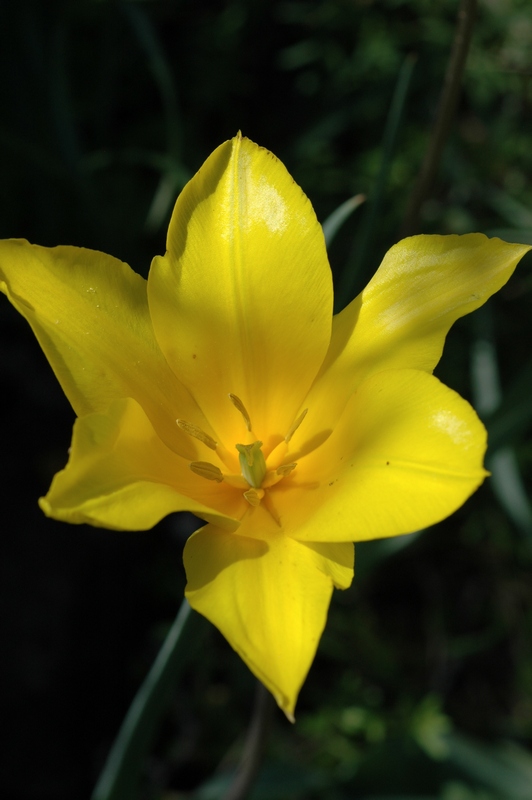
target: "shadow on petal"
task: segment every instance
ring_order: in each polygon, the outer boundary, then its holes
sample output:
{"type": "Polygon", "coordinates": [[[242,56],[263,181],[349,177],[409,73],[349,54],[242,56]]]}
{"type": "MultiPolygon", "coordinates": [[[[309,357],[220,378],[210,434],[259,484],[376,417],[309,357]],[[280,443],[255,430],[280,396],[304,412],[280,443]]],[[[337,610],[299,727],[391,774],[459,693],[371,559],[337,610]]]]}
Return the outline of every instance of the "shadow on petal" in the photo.
{"type": "Polygon", "coordinates": [[[332,427],[315,433],[311,438],[304,442],[298,450],[290,453],[290,459],[297,460],[302,458],[317,449],[326,442],[333,432],[332,427]]]}
{"type": "Polygon", "coordinates": [[[319,555],[332,561],[336,564],[341,567],[353,569],[353,549],[348,542],[349,547],[345,548],[343,542],[336,543],[322,542],[305,542],[305,546],[314,551],[319,555]]]}
{"type": "Polygon", "coordinates": [[[187,542],[184,556],[188,580],[187,587],[187,593],[197,591],[213,581],[226,569],[238,562],[259,558],[265,555],[269,550],[268,544],[264,540],[232,535],[212,526],[208,526],[196,532],[187,542]]]}
{"type": "Polygon", "coordinates": [[[317,568],[326,575],[332,579],[334,586],[338,589],[347,589],[351,584],[354,574],[354,564],[355,548],[351,543],[343,542],[305,542],[306,547],[315,555],[315,563],[317,568]]]}
{"type": "MultiPolygon", "coordinates": [[[[189,224],[199,204],[215,193],[217,188],[225,173],[231,156],[231,142],[225,142],[211,156],[198,172],[194,180],[189,183],[178,198],[170,222],[167,240],[167,248],[170,258],[179,262],[186,248],[189,231],[189,224]]],[[[232,235],[229,230],[226,235],[232,235]]]]}

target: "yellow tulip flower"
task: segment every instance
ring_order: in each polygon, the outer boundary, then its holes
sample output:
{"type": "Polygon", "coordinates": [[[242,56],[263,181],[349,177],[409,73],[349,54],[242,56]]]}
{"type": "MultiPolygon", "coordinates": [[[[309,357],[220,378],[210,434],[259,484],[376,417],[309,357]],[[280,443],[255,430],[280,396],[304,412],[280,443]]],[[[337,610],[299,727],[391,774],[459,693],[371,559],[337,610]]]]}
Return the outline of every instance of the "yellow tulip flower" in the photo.
{"type": "Polygon", "coordinates": [[[180,194],[169,226],[166,255],[154,257],[147,282],[112,256],[75,247],[42,248],[15,239],[0,243],[0,286],[31,326],[77,415],[68,463],[39,504],[54,519],[118,529],[148,529],[170,512],[189,510],[208,523],[188,540],[184,553],[189,604],[215,624],[291,720],[299,691],[312,662],[325,624],[333,587],[348,588],[353,577],[353,542],[408,533],[437,522],[456,510],[484,479],[485,430],[470,405],[432,375],[449,328],[457,318],[477,308],[506,281],[528,248],[475,234],[462,236],[412,236],[391,248],[369,285],[342,313],[332,317],[332,281],[322,231],[310,203],[283,166],[272,154],[239,136],[219,147],[180,194]]]}

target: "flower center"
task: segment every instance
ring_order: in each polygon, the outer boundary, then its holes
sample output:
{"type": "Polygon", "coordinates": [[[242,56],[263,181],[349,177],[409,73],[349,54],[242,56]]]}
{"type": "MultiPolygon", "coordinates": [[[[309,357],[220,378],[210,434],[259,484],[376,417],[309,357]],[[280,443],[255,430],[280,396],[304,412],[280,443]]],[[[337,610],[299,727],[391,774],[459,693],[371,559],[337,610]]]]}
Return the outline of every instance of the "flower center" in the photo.
{"type": "MultiPolygon", "coordinates": [[[[274,469],[269,469],[262,451],[262,442],[257,440],[249,444],[236,444],[240,469],[240,475],[225,473],[217,466],[207,461],[195,461],[190,463],[190,469],[200,477],[220,483],[224,482],[236,488],[244,489],[243,496],[251,506],[258,506],[268,490],[296,469],[297,463],[283,463],[274,469]]],[[[224,457],[224,448],[212,437],[197,426],[184,420],[179,419],[175,421],[181,430],[197,439],[211,449],[217,452],[223,462],[227,463],[228,459],[224,457]]],[[[252,426],[249,414],[239,397],[231,393],[228,398],[241,414],[247,431],[252,433],[252,426]]],[[[284,446],[286,447],[306,416],[306,408],[290,427],[284,438],[284,446]]],[[[275,515],[268,501],[267,507],[275,518],[275,515]]]]}

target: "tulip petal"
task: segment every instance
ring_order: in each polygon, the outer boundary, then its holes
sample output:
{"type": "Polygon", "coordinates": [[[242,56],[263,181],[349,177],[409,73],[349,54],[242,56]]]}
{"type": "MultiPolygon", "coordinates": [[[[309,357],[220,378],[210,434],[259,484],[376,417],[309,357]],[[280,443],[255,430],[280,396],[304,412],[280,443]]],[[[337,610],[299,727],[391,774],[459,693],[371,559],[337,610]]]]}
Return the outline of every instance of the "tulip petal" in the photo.
{"type": "Polygon", "coordinates": [[[527,245],[511,244],[479,234],[468,234],[460,236],[419,235],[402,240],[388,251],[375,275],[361,294],[334,319],[331,344],[320,374],[306,402],[321,416],[336,420],[355,387],[368,375],[387,369],[419,369],[431,372],[440,359],[448,330],[456,320],[479,307],[507,282],[519,261],[531,247],[527,245]]]}
{"type": "Polygon", "coordinates": [[[168,445],[192,460],[197,457],[197,450],[189,437],[178,429],[175,423],[176,417],[184,417],[199,425],[206,425],[191,397],[168,367],[155,339],[147,305],[146,281],[122,262],[104,253],[73,247],[44,248],[21,240],[0,241],[0,288],[29,323],[77,415],[105,411],[111,402],[120,397],[134,397],[142,406],[168,445]]]}
{"type": "Polygon", "coordinates": [[[192,607],[208,618],[218,628],[256,676],[271,692],[282,709],[292,721],[297,696],[312,662],[325,624],[334,581],[343,586],[349,585],[353,572],[353,545],[308,546],[285,536],[261,506],[247,516],[236,536],[209,525],[196,533],[186,542],[184,561],[188,580],[186,595],[192,607]]]}
{"type": "Polygon", "coordinates": [[[310,203],[283,166],[272,154],[240,136],[218,148],[184,189],[177,202],[170,225],[166,256],[154,259],[148,281],[149,304],[156,337],[171,367],[190,389],[214,429],[229,448],[242,441],[245,422],[227,399],[229,392],[238,396],[250,414],[255,439],[263,441],[267,450],[271,436],[284,437],[320,367],[329,344],[332,314],[332,284],[322,231],[310,203]]]}
{"type": "Polygon", "coordinates": [[[408,533],[438,522],[460,507],[487,475],[482,466],[486,445],[486,431],[471,406],[457,394],[428,373],[415,370],[391,370],[371,376],[357,390],[332,434],[322,446],[298,460],[298,453],[291,454],[290,460],[298,461],[298,469],[271,490],[272,500],[284,530],[298,540],[323,541],[359,541],[408,533]]]}
{"type": "Polygon", "coordinates": [[[176,511],[187,510],[228,529],[235,529],[238,523],[235,517],[242,515],[246,505],[239,491],[195,475],[189,468],[188,462],[166,447],[157,434],[140,406],[132,398],[113,402],[106,414],[92,414],[76,420],[69,460],[65,469],[55,476],[48,494],[40,500],[41,509],[49,516],[69,523],[84,523],[119,530],[144,530],[150,528],[166,515],[176,511]]]}

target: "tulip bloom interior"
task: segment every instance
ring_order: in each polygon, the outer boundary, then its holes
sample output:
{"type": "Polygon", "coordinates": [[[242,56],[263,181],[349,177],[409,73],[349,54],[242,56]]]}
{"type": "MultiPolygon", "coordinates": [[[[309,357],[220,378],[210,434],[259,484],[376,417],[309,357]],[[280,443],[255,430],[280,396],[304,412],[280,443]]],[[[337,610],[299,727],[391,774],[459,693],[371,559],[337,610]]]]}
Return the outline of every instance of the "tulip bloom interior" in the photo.
{"type": "Polygon", "coordinates": [[[364,292],[334,318],[332,281],[322,231],[310,203],[283,166],[272,154],[240,136],[219,146],[179,196],[169,226],[166,255],[154,257],[147,282],[112,256],[75,247],[42,248],[17,239],[0,243],[0,287],[32,327],[77,415],[69,459],[40,503],[44,513],[56,519],[117,529],[148,529],[170,512],[189,510],[208,523],[188,539],[184,553],[189,603],[215,624],[290,718],[323,631],[333,588],[346,589],[353,579],[354,541],[405,534],[437,522],[456,510],[484,479],[485,430],[470,405],[433,376],[449,328],[457,318],[477,308],[506,282],[528,248],[479,235],[411,237],[392,247],[364,292]]]}

